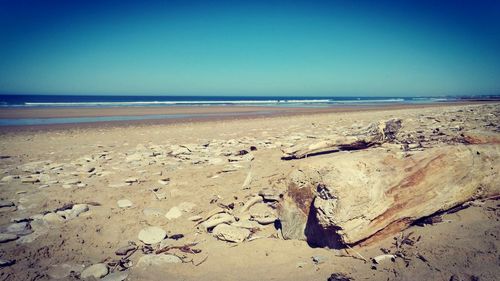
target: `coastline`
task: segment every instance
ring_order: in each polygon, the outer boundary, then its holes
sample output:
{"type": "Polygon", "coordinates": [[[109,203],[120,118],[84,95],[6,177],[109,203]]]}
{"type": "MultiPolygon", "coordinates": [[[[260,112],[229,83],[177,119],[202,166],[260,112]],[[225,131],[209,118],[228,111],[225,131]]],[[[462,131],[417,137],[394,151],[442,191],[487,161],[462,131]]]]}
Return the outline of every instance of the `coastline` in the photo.
{"type": "Polygon", "coordinates": [[[122,107],[100,108],[21,108],[0,108],[0,119],[18,119],[37,118],[44,119],[67,118],[102,117],[127,116],[142,116],[147,117],[139,120],[105,121],[34,125],[10,125],[0,126],[0,133],[22,131],[35,131],[77,129],[96,127],[100,128],[175,124],[184,123],[221,121],[268,118],[288,116],[309,115],[340,113],[372,111],[443,107],[465,105],[498,103],[498,101],[457,101],[451,102],[408,104],[384,104],[362,105],[344,105],[325,107],[286,107],[264,106],[177,106],[155,107],[122,107]],[[147,118],[155,115],[192,115],[178,118],[147,118]]]}

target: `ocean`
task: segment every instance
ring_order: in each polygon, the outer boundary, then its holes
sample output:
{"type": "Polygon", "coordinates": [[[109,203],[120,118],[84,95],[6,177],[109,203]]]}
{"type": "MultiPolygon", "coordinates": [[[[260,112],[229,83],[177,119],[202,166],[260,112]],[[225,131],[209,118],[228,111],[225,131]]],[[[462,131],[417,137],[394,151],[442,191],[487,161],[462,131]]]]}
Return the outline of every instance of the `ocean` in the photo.
{"type": "Polygon", "coordinates": [[[114,107],[137,106],[208,106],[215,105],[220,106],[227,105],[250,106],[263,106],[314,107],[326,107],[330,106],[351,104],[410,103],[430,103],[448,101],[453,101],[457,99],[452,97],[321,97],[273,96],[260,97],[242,96],[96,96],[62,95],[0,95],[0,107],[86,107],[114,107]]]}
{"type": "MultiPolygon", "coordinates": [[[[197,106],[234,106],[299,107],[317,108],[334,107],[354,107],[364,105],[405,104],[449,102],[456,101],[463,98],[445,97],[324,97],[270,96],[264,97],[234,96],[108,96],[50,95],[0,95],[0,109],[24,109],[34,108],[47,109],[64,108],[68,109],[87,108],[145,107],[157,107],[180,106],[184,107],[197,106]]],[[[0,126],[48,125],[55,124],[68,124],[119,121],[126,121],[156,119],[208,118],[212,117],[237,116],[254,114],[273,114],[256,108],[254,112],[221,113],[199,114],[153,114],[137,116],[124,115],[120,116],[67,117],[63,118],[11,118],[8,113],[3,115],[0,119],[0,126]]]]}

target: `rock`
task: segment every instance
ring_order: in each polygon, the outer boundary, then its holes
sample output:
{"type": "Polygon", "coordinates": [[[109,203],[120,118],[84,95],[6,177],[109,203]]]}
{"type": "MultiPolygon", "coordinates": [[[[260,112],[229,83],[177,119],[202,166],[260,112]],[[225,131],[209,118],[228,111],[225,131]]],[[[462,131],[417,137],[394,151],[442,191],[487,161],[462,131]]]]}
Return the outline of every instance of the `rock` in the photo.
{"type": "Polygon", "coordinates": [[[117,203],[118,207],[121,208],[128,208],[133,206],[133,204],[130,200],[126,199],[121,199],[123,200],[118,200],[117,203]]]}
{"type": "Polygon", "coordinates": [[[249,213],[252,220],[256,221],[261,224],[268,224],[276,222],[277,216],[275,212],[275,211],[265,204],[259,203],[260,204],[256,204],[249,209],[249,213]]]}
{"type": "Polygon", "coordinates": [[[298,234],[303,233],[309,243],[318,246],[338,247],[340,242],[346,244],[355,244],[361,241],[365,244],[378,240],[406,228],[417,219],[460,205],[471,199],[492,196],[500,193],[500,179],[492,167],[500,167],[500,152],[497,145],[483,144],[479,145],[458,145],[430,148],[408,157],[398,157],[397,152],[373,149],[346,154],[338,154],[331,157],[312,158],[297,167],[291,175],[285,200],[280,207],[280,218],[292,214],[300,216],[290,225],[282,220],[283,234],[291,232],[298,234]]]}
{"type": "Polygon", "coordinates": [[[139,240],[140,240],[146,244],[154,244],[158,243],[163,240],[166,236],[166,231],[158,227],[146,227],[139,232],[138,236],[139,240]]]}
{"type": "Polygon", "coordinates": [[[107,275],[109,271],[107,266],[106,265],[102,263],[98,263],[90,266],[84,269],[81,273],[80,278],[84,279],[88,278],[93,277],[97,279],[101,278],[107,275]]]}
{"type": "Polygon", "coordinates": [[[248,229],[240,228],[233,226],[232,226],[225,224],[219,224],[214,228],[212,234],[217,238],[221,240],[231,242],[238,243],[242,242],[247,238],[249,237],[251,233],[248,229]]]}
{"type": "Polygon", "coordinates": [[[262,227],[259,223],[255,221],[247,220],[240,219],[239,221],[235,222],[234,221],[231,225],[239,228],[243,228],[251,230],[254,229],[260,230],[262,227]]]}
{"type": "Polygon", "coordinates": [[[125,179],[125,183],[129,184],[136,183],[140,180],[139,179],[135,177],[132,177],[125,179]]]}
{"type": "Polygon", "coordinates": [[[3,182],[10,182],[14,180],[15,179],[19,179],[19,176],[7,175],[8,176],[4,176],[0,181],[3,182]]]}
{"type": "Polygon", "coordinates": [[[57,223],[64,222],[65,220],[63,217],[55,213],[48,213],[43,216],[43,220],[49,223],[54,224],[52,223],[57,223]]]}
{"type": "Polygon", "coordinates": [[[212,216],[207,220],[200,225],[206,229],[204,230],[208,231],[218,225],[226,223],[231,223],[235,221],[235,219],[232,215],[225,213],[219,213],[221,214],[216,214],[212,216]]]}
{"type": "Polygon", "coordinates": [[[18,235],[9,233],[0,233],[0,243],[3,243],[13,241],[17,239],[18,239],[18,235]]]}
{"type": "Polygon", "coordinates": [[[118,271],[111,273],[107,275],[103,278],[100,279],[100,281],[121,281],[126,280],[129,274],[127,273],[129,272],[121,272],[118,271]]]}
{"type": "Polygon", "coordinates": [[[120,248],[115,251],[115,254],[118,255],[126,255],[131,251],[136,249],[138,247],[134,245],[127,245],[129,246],[125,246],[120,248]]]}
{"type": "Polygon", "coordinates": [[[0,208],[8,207],[12,207],[16,205],[11,201],[7,200],[0,200],[0,208]]]}
{"type": "Polygon", "coordinates": [[[77,179],[70,179],[62,181],[62,184],[67,185],[76,185],[80,183],[81,183],[81,181],[77,179]]]}
{"type": "Polygon", "coordinates": [[[182,211],[177,207],[172,207],[165,215],[166,218],[170,220],[175,219],[176,219],[182,216],[182,211]]]}
{"type": "Polygon", "coordinates": [[[15,264],[16,261],[14,260],[4,259],[0,259],[0,268],[6,267],[15,264]]]}
{"type": "Polygon", "coordinates": [[[188,220],[193,221],[198,221],[202,219],[203,217],[199,215],[194,215],[196,216],[192,216],[188,218],[188,220]]]}
{"type": "Polygon", "coordinates": [[[388,259],[393,260],[397,257],[395,255],[385,254],[384,255],[380,255],[373,258],[373,262],[377,264],[380,264],[382,261],[388,259]]]}
{"type": "Polygon", "coordinates": [[[64,217],[67,219],[72,219],[78,217],[81,213],[86,212],[89,210],[89,206],[86,204],[75,204],[70,210],[66,210],[68,211],[66,216],[64,217]]]}
{"type": "Polygon", "coordinates": [[[167,254],[152,255],[154,254],[150,255],[145,255],[140,258],[137,264],[137,268],[142,268],[154,266],[163,266],[167,264],[178,263],[182,263],[182,260],[178,257],[173,255],[167,254]]]}
{"type": "Polygon", "coordinates": [[[280,201],[283,197],[284,192],[281,191],[277,189],[271,188],[265,188],[260,191],[259,191],[258,195],[260,195],[266,201],[280,201]]]}
{"type": "Polygon", "coordinates": [[[26,177],[22,177],[21,180],[22,183],[26,183],[33,184],[39,182],[39,179],[34,177],[28,176],[26,177]]]}
{"type": "Polygon", "coordinates": [[[27,235],[33,232],[29,223],[25,221],[26,222],[13,223],[7,226],[6,231],[8,233],[19,235],[27,235]]]}
{"type": "Polygon", "coordinates": [[[255,196],[251,198],[244,204],[244,206],[240,209],[240,213],[246,212],[247,211],[255,204],[263,201],[263,198],[260,196],[255,196]]]}

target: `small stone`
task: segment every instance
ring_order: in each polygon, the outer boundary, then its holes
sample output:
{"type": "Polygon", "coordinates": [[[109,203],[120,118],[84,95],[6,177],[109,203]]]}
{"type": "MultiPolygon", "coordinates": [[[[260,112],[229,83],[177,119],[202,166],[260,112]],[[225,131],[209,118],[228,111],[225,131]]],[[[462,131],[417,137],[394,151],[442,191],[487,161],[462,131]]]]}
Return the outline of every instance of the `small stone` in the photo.
{"type": "Polygon", "coordinates": [[[66,217],[66,219],[72,219],[78,217],[81,213],[86,212],[90,209],[89,208],[87,204],[76,204],[71,208],[69,213],[66,217]]]}
{"type": "Polygon", "coordinates": [[[118,200],[117,203],[119,208],[127,208],[132,207],[133,204],[130,200],[126,199],[121,199],[123,200],[118,200]]]}
{"type": "Polygon", "coordinates": [[[165,254],[161,254],[159,255],[145,255],[140,258],[137,264],[138,269],[139,268],[143,267],[158,266],[162,266],[166,264],[176,263],[180,263],[183,261],[178,257],[173,255],[165,254]]]}
{"type": "Polygon", "coordinates": [[[131,251],[136,249],[137,247],[133,245],[127,245],[129,246],[125,246],[120,248],[115,251],[115,254],[118,255],[126,255],[131,251]]]}
{"type": "Polygon", "coordinates": [[[139,181],[138,178],[132,177],[131,178],[127,178],[125,181],[125,183],[131,184],[133,183],[137,183],[139,181]]]}
{"type": "Polygon", "coordinates": [[[213,230],[213,235],[218,239],[230,242],[238,243],[242,242],[247,238],[249,237],[251,232],[247,229],[235,227],[236,226],[232,226],[225,224],[218,224],[213,230]]]}
{"type": "Polygon", "coordinates": [[[165,215],[166,218],[170,220],[175,219],[176,219],[182,216],[182,211],[177,207],[172,207],[165,215]]]}
{"type": "Polygon", "coordinates": [[[280,201],[283,197],[283,192],[273,188],[265,188],[261,190],[260,190],[258,194],[259,195],[263,197],[265,201],[280,201]]]}
{"type": "Polygon", "coordinates": [[[64,221],[65,219],[61,216],[55,213],[48,213],[43,216],[43,220],[49,223],[59,223],[64,221]]]}
{"type": "Polygon", "coordinates": [[[161,242],[166,236],[166,231],[158,227],[148,227],[141,230],[138,235],[139,240],[140,240],[146,244],[155,244],[161,242]]]}
{"type": "Polygon", "coordinates": [[[13,265],[14,263],[15,265],[15,260],[1,259],[0,260],[0,268],[1,268],[13,265]]]}
{"type": "Polygon", "coordinates": [[[0,208],[9,207],[15,206],[15,205],[12,201],[6,200],[0,200],[0,208]]]}
{"type": "Polygon", "coordinates": [[[192,216],[188,218],[188,220],[193,221],[198,221],[202,219],[203,217],[199,215],[194,215],[196,216],[192,216]]]}
{"type": "Polygon", "coordinates": [[[29,223],[27,222],[19,222],[17,223],[13,223],[8,226],[7,225],[6,232],[19,235],[27,235],[33,232],[29,223]]]}
{"type": "Polygon", "coordinates": [[[20,177],[16,176],[18,177],[15,176],[10,175],[3,177],[0,181],[3,182],[10,182],[14,180],[14,179],[18,179],[20,177]]]}
{"type": "Polygon", "coordinates": [[[7,233],[0,233],[0,243],[3,243],[16,240],[19,237],[15,234],[7,233]]]}
{"type": "Polygon", "coordinates": [[[97,279],[101,278],[107,275],[109,271],[107,266],[106,265],[102,263],[97,263],[99,264],[95,264],[88,267],[83,270],[80,276],[83,279],[93,277],[97,279]]]}

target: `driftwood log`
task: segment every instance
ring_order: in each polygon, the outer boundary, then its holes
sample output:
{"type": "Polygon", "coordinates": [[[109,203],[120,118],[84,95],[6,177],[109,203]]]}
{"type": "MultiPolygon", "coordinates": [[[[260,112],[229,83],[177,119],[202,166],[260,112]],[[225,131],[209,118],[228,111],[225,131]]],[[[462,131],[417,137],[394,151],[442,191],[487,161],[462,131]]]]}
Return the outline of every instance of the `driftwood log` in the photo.
{"type": "Polygon", "coordinates": [[[500,194],[500,148],[497,137],[482,141],[471,142],[480,144],[443,146],[424,150],[407,157],[400,152],[376,148],[350,153],[341,153],[326,157],[314,157],[301,160],[294,170],[287,177],[287,192],[278,209],[281,222],[283,236],[287,239],[303,239],[316,246],[339,247],[346,245],[366,244],[405,229],[418,219],[458,206],[470,200],[494,196],[500,194]]]}
{"type": "Polygon", "coordinates": [[[401,119],[390,119],[390,120],[372,124],[363,130],[351,136],[339,137],[329,140],[325,140],[312,144],[301,144],[283,150],[282,160],[300,159],[313,156],[343,151],[361,150],[387,142],[393,141],[396,137],[397,133],[402,125],[401,119]]]}

